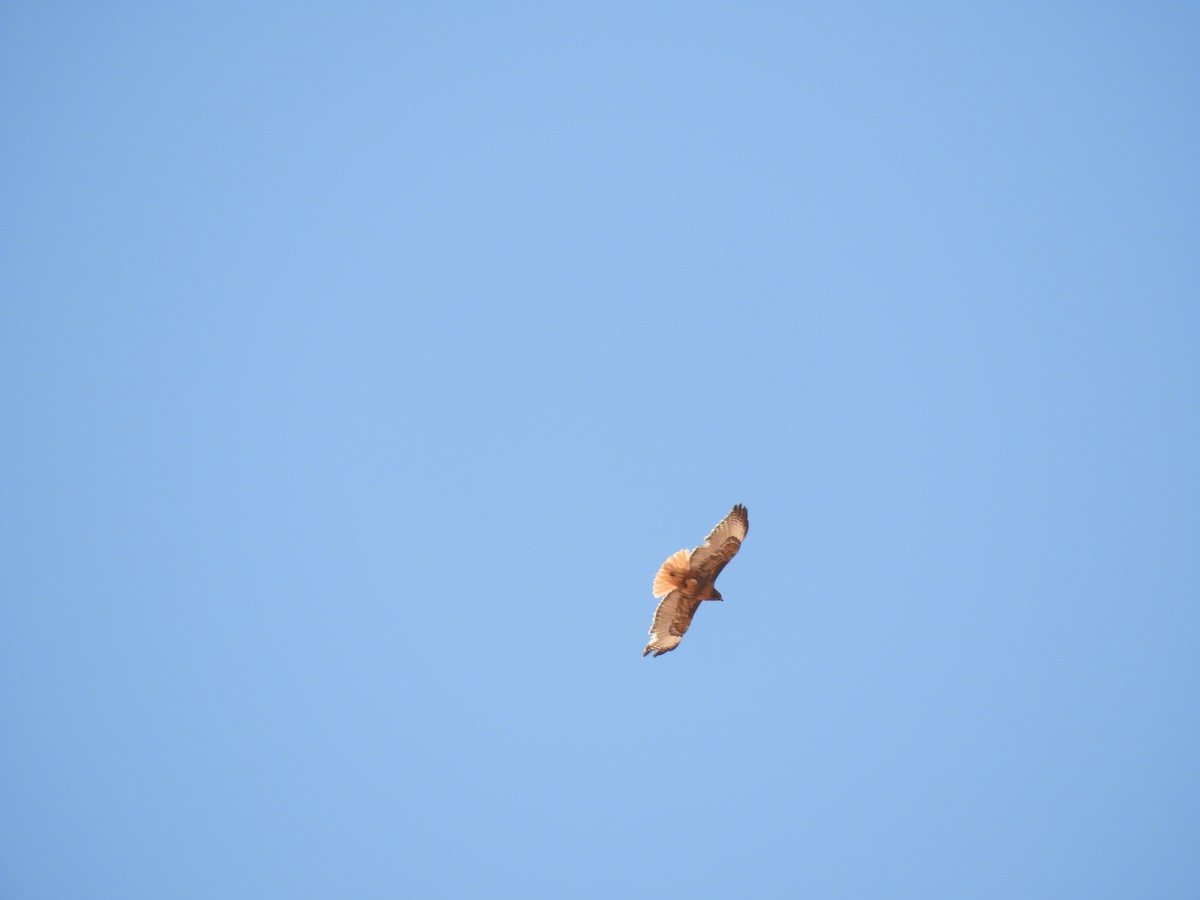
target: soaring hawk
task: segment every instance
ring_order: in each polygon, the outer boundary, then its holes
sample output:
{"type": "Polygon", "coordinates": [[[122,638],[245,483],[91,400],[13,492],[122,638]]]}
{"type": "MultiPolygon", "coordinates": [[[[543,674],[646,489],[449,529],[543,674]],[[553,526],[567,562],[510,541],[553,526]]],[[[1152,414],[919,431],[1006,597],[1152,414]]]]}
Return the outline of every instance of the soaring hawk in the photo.
{"type": "Polygon", "coordinates": [[[643,653],[643,657],[652,652],[657,656],[675,649],[688,629],[701,600],[724,600],[714,584],[719,574],[738,551],[748,531],[748,514],[745,506],[737,503],[725,518],[715,527],[702,544],[691,551],[681,549],[666,560],[654,578],[652,595],[663,598],[657,607],[650,632],[651,638],[643,653]]]}

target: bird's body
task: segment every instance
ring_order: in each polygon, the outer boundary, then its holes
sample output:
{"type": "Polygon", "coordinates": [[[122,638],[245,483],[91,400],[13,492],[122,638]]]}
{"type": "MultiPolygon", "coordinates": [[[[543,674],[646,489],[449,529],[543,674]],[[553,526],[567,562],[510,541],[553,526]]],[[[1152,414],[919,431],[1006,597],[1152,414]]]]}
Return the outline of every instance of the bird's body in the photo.
{"type": "Polygon", "coordinates": [[[651,638],[642,655],[653,653],[657,656],[676,649],[702,601],[724,599],[715,587],[715,579],[737,552],[748,531],[748,514],[744,505],[738,503],[725,518],[715,527],[702,544],[691,551],[685,549],[678,551],[666,560],[655,576],[653,587],[654,596],[663,598],[657,607],[650,632],[651,638]]]}

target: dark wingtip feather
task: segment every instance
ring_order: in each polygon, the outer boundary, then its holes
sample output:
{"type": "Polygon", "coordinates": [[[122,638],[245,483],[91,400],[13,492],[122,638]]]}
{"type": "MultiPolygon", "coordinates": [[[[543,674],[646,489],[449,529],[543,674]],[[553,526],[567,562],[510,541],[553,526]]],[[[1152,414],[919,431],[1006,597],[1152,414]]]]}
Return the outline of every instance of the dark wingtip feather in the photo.
{"type": "Polygon", "coordinates": [[[737,514],[739,519],[748,533],[748,511],[745,505],[741,503],[736,503],[732,509],[732,512],[737,514]]]}

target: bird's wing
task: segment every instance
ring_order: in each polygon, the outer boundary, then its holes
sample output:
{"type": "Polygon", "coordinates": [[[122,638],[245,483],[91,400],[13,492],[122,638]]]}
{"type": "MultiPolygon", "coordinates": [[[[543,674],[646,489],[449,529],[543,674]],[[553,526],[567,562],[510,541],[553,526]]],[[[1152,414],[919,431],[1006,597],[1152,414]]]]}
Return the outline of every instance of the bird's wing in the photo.
{"type": "Polygon", "coordinates": [[[696,548],[691,555],[690,566],[693,576],[702,582],[710,582],[715,580],[725,566],[738,551],[748,531],[748,514],[745,506],[737,503],[731,511],[709,534],[702,545],[696,548]]]}
{"type": "Polygon", "coordinates": [[[686,632],[699,605],[699,601],[686,597],[682,591],[673,590],[658,604],[650,631],[651,639],[643,652],[643,656],[652,652],[657,656],[675,649],[686,632]]]}

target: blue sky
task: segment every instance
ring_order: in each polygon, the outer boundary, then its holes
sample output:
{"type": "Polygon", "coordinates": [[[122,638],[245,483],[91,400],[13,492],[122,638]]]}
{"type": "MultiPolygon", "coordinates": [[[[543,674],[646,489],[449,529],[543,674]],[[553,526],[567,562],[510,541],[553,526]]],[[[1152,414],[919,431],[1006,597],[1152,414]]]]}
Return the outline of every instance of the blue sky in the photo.
{"type": "Polygon", "coordinates": [[[0,10],[0,766],[0,893],[11,898],[468,897],[1176,898],[1200,895],[1200,130],[1200,14],[1192,4],[216,4],[5,4],[0,10]],[[643,660],[654,572],[669,553],[696,544],[736,501],[750,508],[750,536],[677,652],[643,660]]]}

